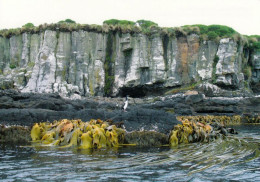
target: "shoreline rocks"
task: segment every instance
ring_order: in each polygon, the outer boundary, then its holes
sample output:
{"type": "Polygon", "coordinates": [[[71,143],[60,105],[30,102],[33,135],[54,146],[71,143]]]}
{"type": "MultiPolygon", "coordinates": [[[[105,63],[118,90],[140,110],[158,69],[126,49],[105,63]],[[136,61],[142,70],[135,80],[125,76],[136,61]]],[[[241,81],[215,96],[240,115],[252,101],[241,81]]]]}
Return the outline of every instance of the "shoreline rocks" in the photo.
{"type": "MultiPolygon", "coordinates": [[[[69,119],[80,119],[83,121],[88,121],[92,119],[112,120],[115,122],[122,122],[128,134],[126,137],[129,143],[140,136],[139,144],[146,145],[156,145],[160,143],[165,145],[165,135],[169,134],[174,126],[181,123],[178,119],[178,117],[189,119],[189,117],[198,118],[207,118],[206,115],[213,115],[217,118],[223,118],[228,121],[232,121],[232,119],[226,119],[235,117],[240,114],[238,123],[255,123],[259,122],[260,104],[260,97],[207,97],[200,93],[192,94],[181,94],[169,95],[158,97],[134,98],[129,98],[129,105],[126,113],[120,109],[121,105],[124,101],[124,98],[112,98],[98,97],[86,98],[79,100],[65,99],[57,94],[22,93],[12,90],[0,90],[0,113],[1,135],[4,136],[6,135],[15,137],[20,134],[12,134],[19,126],[12,129],[13,125],[21,125],[30,128],[34,123],[58,120],[66,118],[69,119]],[[144,139],[146,135],[151,136],[151,141],[144,139]],[[3,125],[11,126],[9,129],[3,125]]],[[[16,141],[24,141],[26,139],[19,139],[16,141]]],[[[227,124],[235,124],[231,122],[227,124]]],[[[214,116],[208,116],[209,118],[214,116]]]]}
{"type": "Polygon", "coordinates": [[[128,131],[138,130],[143,127],[146,130],[151,130],[158,127],[158,132],[167,133],[173,125],[180,123],[176,120],[176,116],[185,115],[228,115],[226,116],[239,115],[250,118],[259,116],[260,110],[260,97],[256,96],[248,97],[207,97],[203,94],[188,95],[182,94],[169,95],[158,97],[134,98],[129,98],[129,105],[126,112],[121,111],[121,106],[124,102],[124,98],[116,98],[94,97],[84,98],[75,100],[63,98],[57,94],[20,93],[20,92],[12,90],[0,90],[0,124],[15,125],[21,125],[30,126],[37,122],[41,122],[57,120],[65,118],[70,119],[79,119],[86,121],[97,118],[104,120],[111,119],[116,122],[124,122],[125,126],[128,131]]]}

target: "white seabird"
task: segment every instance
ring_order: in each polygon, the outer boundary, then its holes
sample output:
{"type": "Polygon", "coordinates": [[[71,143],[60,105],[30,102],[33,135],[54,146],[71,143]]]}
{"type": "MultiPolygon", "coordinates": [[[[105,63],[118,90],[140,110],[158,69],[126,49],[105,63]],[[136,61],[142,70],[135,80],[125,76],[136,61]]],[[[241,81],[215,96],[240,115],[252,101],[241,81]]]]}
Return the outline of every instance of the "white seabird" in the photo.
{"type": "Polygon", "coordinates": [[[126,99],[122,107],[122,109],[125,113],[126,111],[126,109],[128,105],[128,98],[126,94],[126,99]]]}

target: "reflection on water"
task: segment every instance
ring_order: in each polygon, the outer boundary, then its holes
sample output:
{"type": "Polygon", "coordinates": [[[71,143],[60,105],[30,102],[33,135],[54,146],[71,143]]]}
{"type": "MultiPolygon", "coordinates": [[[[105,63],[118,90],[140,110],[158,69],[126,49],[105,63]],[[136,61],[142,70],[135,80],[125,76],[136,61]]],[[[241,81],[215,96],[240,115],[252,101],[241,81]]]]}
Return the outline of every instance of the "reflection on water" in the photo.
{"type": "Polygon", "coordinates": [[[149,148],[141,149],[133,147],[127,147],[110,150],[89,150],[46,148],[21,147],[8,145],[0,145],[0,178],[4,181],[13,181],[17,180],[32,181],[38,180],[43,181],[87,181],[174,181],[228,181],[232,180],[239,181],[260,181],[260,125],[249,125],[247,126],[238,126],[239,135],[207,144],[193,143],[195,144],[182,145],[176,148],[170,149],[168,147],[158,148],[149,148]]]}

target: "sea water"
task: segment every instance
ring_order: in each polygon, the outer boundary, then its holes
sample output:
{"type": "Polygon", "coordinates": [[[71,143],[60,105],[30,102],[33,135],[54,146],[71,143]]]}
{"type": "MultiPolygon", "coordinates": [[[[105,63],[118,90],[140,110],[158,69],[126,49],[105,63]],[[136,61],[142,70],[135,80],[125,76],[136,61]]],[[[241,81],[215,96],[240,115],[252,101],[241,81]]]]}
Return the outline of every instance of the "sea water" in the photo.
{"type": "Polygon", "coordinates": [[[260,181],[260,125],[244,125],[235,127],[240,134],[228,137],[225,139],[221,139],[208,143],[196,143],[181,145],[175,148],[163,147],[144,148],[132,147],[123,147],[116,149],[88,150],[51,148],[23,146],[4,144],[0,144],[0,181],[136,181],[234,181],[260,181]]]}

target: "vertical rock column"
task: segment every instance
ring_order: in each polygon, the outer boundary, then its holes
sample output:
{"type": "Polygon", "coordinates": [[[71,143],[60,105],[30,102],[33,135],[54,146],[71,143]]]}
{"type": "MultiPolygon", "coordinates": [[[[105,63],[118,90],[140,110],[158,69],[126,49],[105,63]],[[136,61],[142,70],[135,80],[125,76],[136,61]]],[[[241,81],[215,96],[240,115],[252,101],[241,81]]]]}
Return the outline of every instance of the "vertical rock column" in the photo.
{"type": "Polygon", "coordinates": [[[72,37],[71,58],[69,63],[69,67],[68,71],[69,73],[67,82],[68,82],[70,88],[72,88],[71,92],[80,93],[80,95],[88,96],[89,95],[93,96],[96,95],[103,95],[104,82],[105,76],[104,68],[106,44],[106,36],[102,34],[91,32],[80,31],[78,32],[72,32],[72,37]]]}
{"type": "Polygon", "coordinates": [[[211,80],[213,73],[213,66],[217,66],[215,65],[213,65],[214,60],[217,50],[217,44],[213,41],[203,41],[203,42],[200,47],[199,53],[199,57],[197,61],[196,68],[198,75],[202,81],[208,80],[209,81],[211,80]]]}
{"type": "Polygon", "coordinates": [[[131,36],[128,32],[127,34],[123,34],[119,36],[117,33],[116,38],[116,44],[117,42],[116,50],[117,54],[115,62],[115,77],[114,88],[117,92],[120,88],[124,86],[126,82],[137,79],[136,78],[136,68],[133,68],[134,66],[137,67],[137,63],[138,64],[136,59],[134,59],[133,60],[135,52],[134,54],[135,49],[134,48],[136,36],[131,36]],[[135,61],[135,65],[133,65],[133,61],[135,61]]]}
{"type": "Polygon", "coordinates": [[[196,67],[197,62],[199,58],[199,51],[200,47],[199,36],[195,34],[194,34],[187,36],[188,48],[188,63],[187,61],[188,67],[189,83],[193,83],[198,81],[196,67]]]}
{"type": "Polygon", "coordinates": [[[56,62],[55,52],[57,44],[57,36],[56,38],[57,33],[55,31],[51,31],[47,30],[44,34],[44,39],[37,56],[32,74],[31,78],[30,78],[26,88],[24,91],[29,91],[43,93],[52,93],[53,91],[53,85],[55,82],[56,62]]]}
{"type": "Polygon", "coordinates": [[[17,35],[19,36],[12,36],[10,39],[10,66],[9,66],[11,69],[18,68],[20,65],[22,53],[22,46],[23,48],[22,41],[22,35],[17,35]]]}
{"type": "Polygon", "coordinates": [[[151,61],[149,61],[149,64],[151,72],[151,82],[154,83],[162,83],[165,81],[166,71],[165,73],[166,69],[164,58],[163,55],[163,43],[161,37],[158,35],[156,34],[152,37],[151,42],[151,61]]]}
{"type": "Polygon", "coordinates": [[[167,57],[164,52],[164,55],[164,56],[166,67],[166,75],[165,86],[167,87],[171,87],[176,86],[181,84],[181,78],[179,73],[178,75],[178,71],[177,71],[180,66],[177,61],[178,49],[177,39],[175,38],[169,37],[167,43],[167,45],[165,41],[164,46],[164,51],[165,53],[167,50],[167,57]]]}
{"type": "Polygon", "coordinates": [[[71,55],[71,34],[66,32],[60,32],[58,35],[58,44],[56,50],[56,67],[55,82],[53,87],[54,91],[54,92],[58,93],[63,96],[68,96],[69,93],[67,84],[69,75],[69,71],[71,55]]]}
{"type": "Polygon", "coordinates": [[[178,67],[178,72],[181,76],[182,84],[186,84],[189,83],[188,65],[188,45],[186,37],[179,37],[177,43],[178,41],[178,60],[180,63],[180,67],[178,67]]]}
{"type": "Polygon", "coordinates": [[[105,57],[106,43],[106,35],[99,33],[89,32],[88,35],[88,58],[89,56],[87,71],[85,74],[84,80],[85,94],[95,96],[100,95],[98,96],[103,96],[104,92],[105,73],[104,68],[105,57]],[[89,90],[86,89],[89,88],[89,90]]]}
{"type": "Polygon", "coordinates": [[[10,61],[10,52],[9,39],[1,37],[0,38],[0,73],[1,73],[0,75],[2,75],[4,71],[4,70],[9,63],[10,61]]]}
{"type": "Polygon", "coordinates": [[[43,38],[44,34],[42,32],[39,36],[39,34],[32,34],[30,37],[30,46],[29,53],[28,58],[29,56],[28,62],[26,66],[26,70],[25,77],[26,86],[22,89],[22,92],[36,92],[36,83],[38,76],[38,72],[34,71],[33,73],[33,70],[37,69],[39,70],[39,64],[36,65],[35,62],[37,62],[39,51],[41,46],[43,42],[43,38]],[[34,68],[35,66],[35,69],[34,68]]]}
{"type": "Polygon", "coordinates": [[[224,86],[239,88],[244,79],[244,76],[242,72],[241,74],[241,67],[238,66],[241,65],[242,58],[241,57],[241,51],[243,50],[238,51],[238,46],[236,42],[228,38],[226,38],[220,40],[220,44],[218,48],[217,55],[219,57],[219,61],[217,62],[216,69],[216,73],[217,77],[216,84],[226,87],[224,86]]]}
{"type": "Polygon", "coordinates": [[[251,82],[252,90],[257,93],[260,93],[260,51],[255,51],[257,52],[253,53],[252,58],[252,80],[251,82]]]}
{"type": "Polygon", "coordinates": [[[114,95],[114,91],[115,75],[115,68],[116,52],[116,37],[115,33],[111,32],[109,32],[107,37],[106,52],[104,65],[105,75],[105,79],[104,92],[105,96],[109,96],[114,95]]]}

